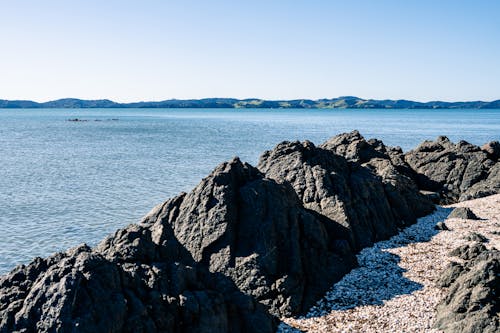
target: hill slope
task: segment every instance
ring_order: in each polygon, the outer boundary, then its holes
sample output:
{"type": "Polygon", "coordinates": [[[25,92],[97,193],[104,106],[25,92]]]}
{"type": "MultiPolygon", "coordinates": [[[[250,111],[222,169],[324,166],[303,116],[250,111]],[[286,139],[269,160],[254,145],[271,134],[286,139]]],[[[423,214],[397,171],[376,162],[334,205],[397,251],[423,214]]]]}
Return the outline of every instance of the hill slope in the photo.
{"type": "Polygon", "coordinates": [[[339,98],[311,100],[307,99],[285,100],[240,99],[226,98],[212,98],[181,100],[173,99],[161,101],[124,103],[118,103],[107,99],[99,100],[85,100],[70,98],[62,99],[41,103],[25,100],[0,100],[0,108],[289,108],[312,109],[316,108],[371,109],[489,109],[500,108],[500,100],[488,102],[480,101],[456,102],[444,102],[440,101],[424,102],[426,103],[406,100],[378,100],[366,99],[350,96],[337,97],[339,98]]]}

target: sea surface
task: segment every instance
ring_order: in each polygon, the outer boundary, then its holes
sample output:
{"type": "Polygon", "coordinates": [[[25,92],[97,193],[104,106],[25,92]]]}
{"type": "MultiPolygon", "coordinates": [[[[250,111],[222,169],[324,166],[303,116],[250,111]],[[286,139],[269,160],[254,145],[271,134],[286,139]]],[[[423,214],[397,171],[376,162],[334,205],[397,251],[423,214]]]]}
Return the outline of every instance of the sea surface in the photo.
{"type": "Polygon", "coordinates": [[[367,138],[377,137],[389,145],[400,145],[406,152],[425,139],[434,139],[439,135],[445,135],[454,140],[464,140],[477,144],[500,139],[500,110],[328,110],[224,109],[0,109],[0,274],[11,270],[15,265],[28,263],[36,256],[46,256],[84,242],[93,246],[108,234],[128,224],[136,222],[155,205],[182,191],[189,191],[218,164],[235,156],[256,166],[259,155],[284,140],[309,140],[319,144],[336,134],[357,129],[367,138]],[[82,122],[67,121],[74,118],[87,120],[82,122]]]}

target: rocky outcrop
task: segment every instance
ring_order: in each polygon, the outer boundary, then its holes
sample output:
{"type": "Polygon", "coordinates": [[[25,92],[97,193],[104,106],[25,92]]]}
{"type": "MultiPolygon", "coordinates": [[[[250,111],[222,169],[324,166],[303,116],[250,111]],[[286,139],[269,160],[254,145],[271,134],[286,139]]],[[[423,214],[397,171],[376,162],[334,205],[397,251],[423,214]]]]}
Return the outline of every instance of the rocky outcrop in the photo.
{"type": "Polygon", "coordinates": [[[465,237],[466,240],[475,242],[484,243],[488,242],[489,240],[484,235],[474,232],[471,233],[465,237]]]}
{"type": "Polygon", "coordinates": [[[410,178],[398,172],[391,159],[368,144],[356,131],[344,137],[338,136],[318,147],[310,142],[283,142],[270,151],[266,151],[261,157],[258,166],[267,176],[281,183],[291,183],[306,208],[313,210],[346,228],[349,233],[349,239],[357,250],[370,245],[374,242],[394,235],[398,229],[416,222],[416,218],[430,213],[434,208],[430,201],[419,193],[418,189],[410,178]]]}
{"type": "Polygon", "coordinates": [[[338,155],[345,157],[349,161],[361,163],[361,164],[376,160],[388,160],[395,169],[401,174],[413,179],[417,176],[416,172],[405,162],[403,152],[400,147],[396,147],[386,146],[381,140],[375,139],[366,140],[357,130],[347,133],[343,133],[333,137],[328,140],[319,147],[333,152],[338,155]]]}
{"type": "Polygon", "coordinates": [[[348,161],[360,163],[363,166],[368,168],[374,173],[381,178],[385,188],[390,197],[398,198],[392,201],[392,204],[396,206],[400,205],[401,197],[406,203],[406,207],[401,207],[400,211],[418,217],[425,215],[431,212],[433,208],[430,202],[433,197],[431,193],[424,196],[419,190],[415,181],[417,177],[417,173],[405,162],[403,152],[400,147],[392,147],[384,145],[382,141],[375,139],[366,140],[357,130],[352,132],[341,134],[334,137],[323,143],[320,147],[345,157],[348,161]]]}
{"type": "MultiPolygon", "coordinates": [[[[38,258],[26,266],[20,266],[0,279],[0,333],[15,331],[39,332],[274,332],[277,325],[277,317],[302,314],[332,286],[356,265],[355,252],[375,242],[387,238],[433,210],[434,205],[420,190],[434,190],[450,200],[469,195],[473,196],[495,191],[500,182],[492,155],[466,143],[452,144],[442,138],[435,144],[428,143],[405,155],[399,147],[387,147],[379,140],[365,140],[357,131],[336,136],[318,147],[310,142],[284,142],[263,154],[256,168],[236,158],[220,165],[189,193],[183,193],[157,206],[140,222],[117,231],[94,248],[80,246],[44,259],[38,258]],[[457,178],[460,191],[453,191],[457,178]],[[433,171],[429,164],[437,165],[433,171]]],[[[455,277],[463,273],[459,266],[447,283],[451,285],[455,277]]],[[[484,248],[464,251],[474,256],[484,248]]]]}
{"type": "Polygon", "coordinates": [[[491,195],[500,193],[500,162],[497,162],[494,166],[489,169],[487,175],[485,179],[479,181],[463,192],[459,197],[459,201],[471,200],[472,199],[484,197],[491,195]]]}
{"type": "Polygon", "coordinates": [[[355,258],[346,238],[346,232],[342,226],[333,223],[327,219],[304,208],[290,184],[281,184],[267,178],[252,166],[235,159],[221,165],[188,194],[181,197],[172,205],[167,205],[159,209],[155,223],[172,226],[176,237],[197,263],[210,271],[228,276],[242,292],[268,307],[270,312],[278,316],[295,314],[307,310],[333,283],[337,281],[355,265],[355,258]]]}
{"type": "Polygon", "coordinates": [[[29,332],[203,332],[273,332],[277,320],[270,315],[265,307],[240,291],[228,279],[197,267],[186,251],[178,244],[168,226],[133,225],[118,232],[93,250],[85,246],[79,247],[46,259],[37,259],[26,267],[21,266],[0,280],[0,332],[24,331],[29,332]],[[161,241],[165,247],[158,246],[157,241],[161,241]]]}
{"type": "Polygon", "coordinates": [[[491,333],[500,331],[500,304],[498,296],[500,292],[500,252],[495,249],[489,250],[479,243],[455,250],[451,253],[465,260],[464,265],[453,261],[444,273],[439,283],[441,287],[448,287],[445,297],[438,306],[435,327],[445,332],[460,332],[469,333],[482,332],[491,333]]]}
{"type": "Polygon", "coordinates": [[[420,189],[433,191],[441,193],[442,203],[451,203],[480,197],[495,193],[500,189],[498,170],[499,166],[495,166],[495,161],[489,158],[488,154],[479,147],[463,141],[452,143],[448,138],[441,136],[435,141],[425,141],[415,149],[405,154],[404,159],[417,174],[417,183],[420,189]]]}
{"type": "MultiPolygon", "coordinates": [[[[446,204],[478,198],[500,193],[500,144],[495,140],[481,147],[462,141],[453,144],[447,137],[441,136],[435,141],[425,141],[416,148],[404,154],[400,147],[391,147],[384,145],[382,141],[375,139],[365,140],[358,131],[336,135],[320,146],[337,154],[343,156],[350,161],[371,165],[376,173],[386,181],[388,177],[384,175],[384,166],[390,165],[392,178],[403,179],[401,176],[411,179],[421,192],[437,203],[446,204]]],[[[402,181],[397,183],[396,189],[405,188],[402,181]]],[[[409,193],[415,193],[411,189],[409,193]]]]}
{"type": "Polygon", "coordinates": [[[26,267],[22,266],[0,279],[0,332],[29,331],[128,332],[192,331],[207,332],[271,332],[275,330],[278,316],[301,313],[307,309],[356,264],[354,253],[346,239],[347,233],[343,227],[318,214],[303,207],[292,187],[267,178],[254,167],[235,159],[219,166],[190,193],[179,195],[158,206],[139,223],[120,230],[103,241],[94,250],[85,246],[45,259],[38,259],[26,267]]]}

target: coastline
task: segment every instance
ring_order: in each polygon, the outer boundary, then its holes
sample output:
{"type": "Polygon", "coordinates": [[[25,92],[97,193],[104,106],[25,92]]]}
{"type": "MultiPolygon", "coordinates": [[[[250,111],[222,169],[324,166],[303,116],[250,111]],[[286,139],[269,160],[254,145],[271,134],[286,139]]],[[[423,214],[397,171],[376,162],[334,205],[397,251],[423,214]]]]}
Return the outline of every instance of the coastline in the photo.
{"type": "Polygon", "coordinates": [[[353,96],[342,96],[337,98],[309,99],[277,100],[267,100],[256,98],[241,99],[231,98],[211,98],[178,100],[174,99],[159,101],[147,101],[124,103],[115,102],[108,99],[92,100],[87,100],[72,98],[65,98],[41,103],[28,100],[0,100],[0,108],[79,108],[227,108],[231,109],[252,108],[291,109],[500,109],[500,100],[488,101],[468,101],[452,102],[436,101],[422,102],[406,100],[385,100],[365,99],[353,96]]]}
{"type": "MultiPolygon", "coordinates": [[[[500,143],[491,142],[481,147],[462,141],[454,143],[442,135],[434,141],[426,141],[405,154],[400,147],[387,146],[378,139],[367,140],[357,131],[336,135],[316,147],[311,141],[284,141],[262,154],[256,167],[235,158],[219,165],[189,193],[181,193],[157,206],[137,224],[132,224],[110,235],[93,248],[84,244],[46,258],[37,258],[28,265],[20,265],[0,279],[0,331],[40,330],[47,331],[126,331],[275,332],[281,319],[302,315],[327,293],[326,299],[310,315],[321,318],[332,309],[356,317],[357,309],[362,309],[360,321],[353,323],[349,317],[341,319],[365,329],[399,330],[400,326],[412,331],[430,330],[435,326],[432,308],[439,302],[440,311],[436,315],[445,332],[455,332],[455,326],[466,327],[465,332],[476,332],[478,327],[496,330],[500,325],[495,309],[495,292],[488,284],[498,285],[498,251],[478,245],[472,249],[459,247],[457,254],[465,261],[450,268],[442,258],[452,247],[464,243],[452,243],[448,249],[439,242],[429,253],[429,244],[444,234],[442,241],[458,242],[458,238],[448,236],[449,228],[461,229],[452,223],[447,227],[443,222],[451,208],[435,208],[434,203],[449,204],[500,193],[500,143]],[[449,307],[433,285],[437,278],[428,272],[452,274],[453,288],[463,279],[467,290],[455,295],[451,286],[445,300],[473,292],[466,279],[476,278],[473,268],[477,263],[490,265],[488,280],[480,294],[486,296],[479,305],[458,299],[466,308],[449,307]],[[415,310],[412,323],[404,322],[404,316],[415,310]],[[376,324],[367,320],[370,316],[387,319],[376,324]]],[[[334,330],[328,320],[311,330],[334,330]]],[[[492,228],[483,231],[497,234],[498,222],[494,218],[492,228]]],[[[463,235],[471,239],[485,236],[463,235]]],[[[359,330],[350,326],[339,330],[359,330]]]]}

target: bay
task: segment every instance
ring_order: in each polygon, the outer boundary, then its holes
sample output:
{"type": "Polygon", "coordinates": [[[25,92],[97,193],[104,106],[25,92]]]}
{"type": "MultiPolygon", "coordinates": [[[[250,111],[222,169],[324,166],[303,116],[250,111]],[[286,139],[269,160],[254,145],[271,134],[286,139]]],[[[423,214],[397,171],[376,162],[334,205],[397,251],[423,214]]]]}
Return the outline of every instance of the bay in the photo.
{"type": "Polygon", "coordinates": [[[235,156],[255,165],[260,154],[283,140],[309,140],[318,144],[337,134],[357,129],[367,138],[377,137],[389,145],[400,145],[406,152],[426,139],[434,139],[439,135],[447,135],[452,141],[463,140],[480,145],[486,142],[500,139],[500,110],[341,110],[209,109],[0,109],[0,273],[4,273],[21,263],[28,263],[34,256],[44,256],[84,242],[93,245],[111,232],[130,223],[136,222],[154,206],[181,191],[189,191],[218,164],[235,156]],[[75,118],[85,121],[67,121],[75,118]]]}

